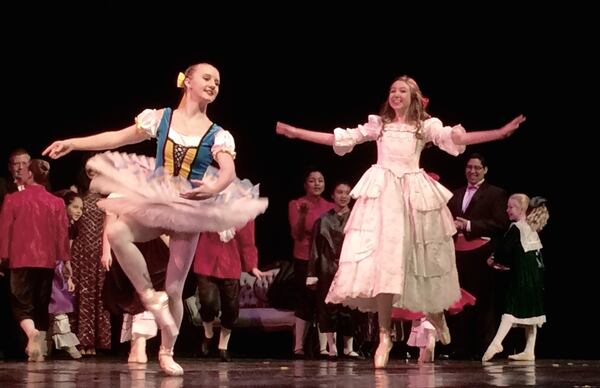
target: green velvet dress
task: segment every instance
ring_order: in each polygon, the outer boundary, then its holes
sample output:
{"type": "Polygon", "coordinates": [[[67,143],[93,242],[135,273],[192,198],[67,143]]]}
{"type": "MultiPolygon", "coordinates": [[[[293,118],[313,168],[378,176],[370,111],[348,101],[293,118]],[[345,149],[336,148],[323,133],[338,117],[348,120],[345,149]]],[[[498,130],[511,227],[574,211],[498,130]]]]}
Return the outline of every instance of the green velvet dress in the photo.
{"type": "Polygon", "coordinates": [[[545,321],[543,295],[543,271],[544,267],[540,250],[542,246],[537,233],[523,220],[512,224],[495,252],[494,257],[496,262],[510,268],[507,291],[505,298],[504,313],[515,325],[534,325],[541,326],[545,321]]]}

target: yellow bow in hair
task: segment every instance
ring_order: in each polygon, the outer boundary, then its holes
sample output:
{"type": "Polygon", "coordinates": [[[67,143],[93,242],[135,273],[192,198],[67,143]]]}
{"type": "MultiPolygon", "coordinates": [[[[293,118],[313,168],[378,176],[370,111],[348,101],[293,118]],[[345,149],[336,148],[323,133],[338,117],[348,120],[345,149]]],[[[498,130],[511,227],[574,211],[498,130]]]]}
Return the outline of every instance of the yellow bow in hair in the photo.
{"type": "Polygon", "coordinates": [[[177,79],[177,87],[180,88],[184,88],[184,81],[186,77],[184,73],[180,72],[179,73],[177,79]]]}

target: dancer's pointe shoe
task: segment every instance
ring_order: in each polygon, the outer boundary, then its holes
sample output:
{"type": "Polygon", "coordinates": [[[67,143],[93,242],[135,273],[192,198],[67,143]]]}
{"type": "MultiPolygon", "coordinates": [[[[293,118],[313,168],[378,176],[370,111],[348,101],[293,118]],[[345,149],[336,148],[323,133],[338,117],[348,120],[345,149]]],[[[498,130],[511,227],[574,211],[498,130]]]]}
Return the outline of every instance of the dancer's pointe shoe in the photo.
{"type": "Polygon", "coordinates": [[[142,337],[138,337],[140,338],[132,339],[132,343],[128,359],[128,363],[133,363],[146,364],[148,360],[147,361],[146,346],[146,339],[142,337]]]}
{"type": "Polygon", "coordinates": [[[522,352],[520,353],[508,356],[509,360],[520,361],[534,361],[536,356],[532,353],[526,352],[522,352]]]}
{"type": "Polygon", "coordinates": [[[393,346],[389,330],[380,328],[380,342],[375,353],[374,358],[374,365],[376,369],[383,368],[387,366],[389,359],[389,354],[393,346]]]}
{"type": "Polygon", "coordinates": [[[429,332],[428,338],[428,342],[426,346],[420,349],[419,357],[418,359],[418,363],[421,364],[430,362],[434,362],[435,348],[435,337],[433,333],[429,332]]]}
{"type": "Polygon", "coordinates": [[[163,291],[156,291],[152,289],[147,289],[144,293],[140,294],[141,299],[146,309],[153,314],[161,330],[166,330],[173,337],[178,336],[179,331],[172,315],[169,309],[169,299],[167,293],[163,291]]]}
{"type": "Polygon", "coordinates": [[[450,334],[449,329],[446,322],[444,312],[441,313],[427,314],[427,319],[432,323],[436,330],[439,340],[443,345],[447,345],[451,342],[451,338],[450,334]]]}
{"type": "Polygon", "coordinates": [[[493,358],[495,355],[503,351],[503,348],[501,344],[499,344],[492,342],[487,349],[482,358],[482,362],[486,362],[493,358]]]}
{"type": "Polygon", "coordinates": [[[173,356],[173,351],[171,347],[171,349],[167,349],[160,345],[159,358],[159,364],[164,373],[171,376],[181,376],[184,372],[182,367],[174,361],[173,356]]]}

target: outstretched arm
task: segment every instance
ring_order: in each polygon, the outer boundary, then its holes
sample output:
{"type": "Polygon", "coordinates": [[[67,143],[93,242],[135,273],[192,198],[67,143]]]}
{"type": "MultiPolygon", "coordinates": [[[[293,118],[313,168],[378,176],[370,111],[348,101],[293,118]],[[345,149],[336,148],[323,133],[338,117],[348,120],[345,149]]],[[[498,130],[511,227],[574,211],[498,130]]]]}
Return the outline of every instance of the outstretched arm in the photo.
{"type": "Polygon", "coordinates": [[[457,131],[452,133],[452,140],[455,144],[466,145],[488,142],[504,138],[511,136],[516,129],[526,120],[526,116],[520,115],[500,128],[492,130],[477,131],[469,132],[459,132],[457,131]]]}
{"type": "Polygon", "coordinates": [[[300,128],[295,127],[281,122],[277,122],[276,129],[276,133],[285,136],[289,138],[295,138],[319,144],[333,146],[334,142],[334,137],[333,133],[318,132],[300,128]]]}
{"type": "Polygon", "coordinates": [[[72,138],[64,140],[55,141],[43,151],[42,155],[55,159],[59,158],[74,150],[104,150],[117,148],[129,144],[139,143],[149,137],[145,132],[138,129],[136,124],[135,124],[120,130],[103,132],[98,134],[85,137],[72,138]]]}

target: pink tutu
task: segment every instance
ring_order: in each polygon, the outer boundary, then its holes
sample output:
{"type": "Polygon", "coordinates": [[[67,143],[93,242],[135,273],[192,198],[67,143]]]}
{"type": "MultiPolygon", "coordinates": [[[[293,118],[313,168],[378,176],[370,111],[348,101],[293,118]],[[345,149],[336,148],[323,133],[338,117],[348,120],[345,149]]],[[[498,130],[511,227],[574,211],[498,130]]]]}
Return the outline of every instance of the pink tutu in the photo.
{"type": "Polygon", "coordinates": [[[461,298],[453,303],[446,311],[451,315],[457,314],[463,310],[465,306],[470,305],[474,305],[476,302],[476,297],[461,288],[461,298]]]}
{"type": "MultiPolygon", "coordinates": [[[[258,186],[254,186],[250,181],[237,179],[219,194],[204,200],[192,200],[181,198],[180,193],[193,188],[187,179],[166,174],[160,169],[154,171],[155,159],[150,157],[114,152],[106,152],[95,156],[88,161],[88,165],[98,173],[92,181],[91,188],[95,191],[105,194],[118,193],[118,197],[104,199],[98,202],[98,206],[110,213],[131,218],[145,226],[181,232],[196,233],[204,231],[219,232],[232,228],[241,227],[265,211],[268,205],[267,198],[258,198],[258,186]]],[[[209,181],[217,178],[218,170],[210,166],[203,179],[209,181]]]]}
{"type": "MultiPolygon", "coordinates": [[[[474,305],[476,302],[476,298],[471,294],[461,288],[461,297],[457,301],[453,302],[451,306],[446,310],[448,314],[453,315],[457,314],[463,310],[465,306],[470,305],[474,305]]],[[[416,320],[422,318],[426,316],[423,312],[416,312],[409,310],[401,308],[392,308],[392,320],[416,320]]]]}

